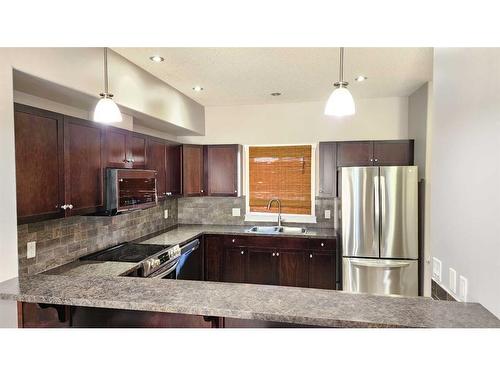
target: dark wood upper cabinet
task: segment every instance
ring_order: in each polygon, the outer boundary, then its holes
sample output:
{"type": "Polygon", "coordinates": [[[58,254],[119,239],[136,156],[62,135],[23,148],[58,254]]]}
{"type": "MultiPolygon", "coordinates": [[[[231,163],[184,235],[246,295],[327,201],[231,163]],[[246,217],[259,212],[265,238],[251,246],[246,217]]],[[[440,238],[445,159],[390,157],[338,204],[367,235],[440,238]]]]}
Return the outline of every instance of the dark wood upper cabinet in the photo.
{"type": "Polygon", "coordinates": [[[157,170],[156,183],[158,199],[165,197],[166,193],[166,145],[164,141],[160,139],[153,138],[149,138],[147,144],[147,169],[157,170]]]}
{"type": "Polygon", "coordinates": [[[369,141],[350,142],[337,142],[337,167],[364,166],[369,166],[373,165],[373,142],[369,141]]]}
{"type": "Polygon", "coordinates": [[[221,281],[228,282],[242,283],[245,282],[246,254],[245,249],[241,248],[224,248],[223,257],[222,276],[221,281]]]}
{"type": "Polygon", "coordinates": [[[413,165],[414,159],[414,140],[402,140],[400,141],[375,141],[373,155],[374,165],[389,166],[402,166],[413,165]]]}
{"type": "Polygon", "coordinates": [[[321,142],[319,145],[319,197],[336,197],[337,195],[337,142],[321,142]]]}
{"type": "Polygon", "coordinates": [[[184,196],[200,196],[205,194],[204,189],[204,153],[202,145],[182,145],[182,180],[183,182],[182,187],[184,196]]]}
{"type": "Polygon", "coordinates": [[[64,212],[61,208],[64,202],[63,139],[63,116],[55,113],[26,106],[15,104],[15,145],[16,167],[16,187],[18,223],[55,218],[64,216],[64,212]]]}
{"type": "Polygon", "coordinates": [[[182,194],[182,145],[166,145],[166,194],[169,196],[177,196],[182,194]]]}
{"type": "Polygon", "coordinates": [[[303,250],[294,250],[280,249],[277,253],[277,271],[278,285],[285,286],[308,287],[308,253],[303,250]]]}
{"type": "Polygon", "coordinates": [[[131,163],[129,161],[129,155],[127,149],[127,144],[128,132],[127,130],[111,127],[107,127],[105,131],[105,143],[104,147],[105,151],[105,166],[112,168],[127,168],[131,167],[131,163]]]}
{"type": "Polygon", "coordinates": [[[146,166],[146,154],[147,136],[138,133],[128,132],[127,140],[127,144],[128,160],[131,161],[131,168],[144,169],[146,166]]]}
{"type": "Polygon", "coordinates": [[[312,250],[309,254],[309,287],[313,288],[328,289],[336,289],[336,252],[326,251],[318,251],[312,250]]]}
{"type": "Polygon", "coordinates": [[[211,196],[238,196],[238,175],[239,159],[241,156],[241,146],[237,145],[207,145],[204,150],[205,176],[206,195],[211,196]]]}
{"type": "Polygon", "coordinates": [[[277,251],[268,249],[250,248],[246,250],[247,252],[247,259],[246,266],[247,264],[246,281],[248,283],[272,285],[277,284],[276,275],[276,267],[277,251]]]}
{"type": "Polygon", "coordinates": [[[64,167],[65,189],[65,204],[70,206],[65,211],[66,215],[74,215],[94,213],[104,209],[103,178],[103,161],[101,150],[103,150],[104,136],[102,128],[98,125],[86,120],[79,119],[68,117],[64,117],[64,167]]]}

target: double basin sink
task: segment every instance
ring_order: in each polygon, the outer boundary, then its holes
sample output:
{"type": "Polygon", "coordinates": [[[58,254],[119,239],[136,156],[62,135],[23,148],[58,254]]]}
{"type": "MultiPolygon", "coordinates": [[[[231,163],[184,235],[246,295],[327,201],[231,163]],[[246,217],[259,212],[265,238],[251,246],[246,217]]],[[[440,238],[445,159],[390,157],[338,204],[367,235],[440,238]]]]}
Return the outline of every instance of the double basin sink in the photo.
{"type": "Polygon", "coordinates": [[[306,228],[297,227],[275,226],[255,226],[246,231],[249,233],[272,234],[305,234],[306,232],[306,228]]]}

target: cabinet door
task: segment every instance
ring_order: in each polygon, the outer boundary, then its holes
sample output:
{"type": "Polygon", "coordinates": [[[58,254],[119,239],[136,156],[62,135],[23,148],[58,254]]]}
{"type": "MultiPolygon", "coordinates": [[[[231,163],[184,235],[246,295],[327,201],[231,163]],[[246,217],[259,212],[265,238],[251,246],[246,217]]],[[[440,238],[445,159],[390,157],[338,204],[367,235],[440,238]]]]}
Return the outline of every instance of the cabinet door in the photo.
{"type": "Polygon", "coordinates": [[[337,143],[333,142],[321,142],[319,145],[319,196],[324,197],[330,197],[332,198],[337,196],[337,143]]]}
{"type": "Polygon", "coordinates": [[[337,145],[337,167],[362,166],[369,166],[373,165],[373,142],[369,141],[362,141],[358,142],[339,142],[337,145]]]}
{"type": "Polygon", "coordinates": [[[400,141],[374,141],[374,165],[389,166],[402,166],[413,165],[414,153],[414,140],[404,140],[400,141]]]}
{"type": "Polygon", "coordinates": [[[178,145],[166,145],[166,191],[167,195],[173,195],[171,196],[181,195],[182,193],[181,183],[182,179],[182,159],[181,154],[182,150],[182,146],[178,145]]]}
{"type": "Polygon", "coordinates": [[[336,254],[335,252],[321,251],[314,251],[314,250],[309,253],[309,287],[313,288],[328,289],[335,289],[335,260],[336,254]]]}
{"type": "Polygon", "coordinates": [[[239,145],[209,145],[205,147],[205,159],[206,193],[210,196],[238,196],[238,165],[239,145]]]}
{"type": "Polygon", "coordinates": [[[146,149],[147,137],[141,134],[129,132],[127,140],[127,146],[128,160],[131,160],[132,164],[132,168],[140,169],[144,169],[146,166],[146,149]]]}
{"type": "Polygon", "coordinates": [[[226,282],[230,282],[241,283],[245,282],[245,274],[246,254],[246,250],[243,248],[225,248],[223,256],[222,277],[222,281],[226,282]]]}
{"type": "Polygon", "coordinates": [[[278,285],[285,286],[308,287],[308,259],[309,253],[304,250],[277,250],[277,257],[278,264],[277,268],[278,285]]]}
{"type": "Polygon", "coordinates": [[[265,284],[272,285],[277,283],[276,276],[276,268],[277,250],[265,249],[249,248],[247,256],[247,275],[246,282],[257,284],[265,284]]]}
{"type": "Polygon", "coordinates": [[[157,170],[156,183],[158,199],[165,197],[166,189],[166,147],[164,141],[150,138],[148,139],[147,154],[147,169],[157,170]]]}
{"type": "Polygon", "coordinates": [[[199,145],[183,145],[183,154],[182,158],[183,166],[183,192],[184,196],[200,196],[204,194],[204,188],[203,183],[204,177],[203,146],[199,145]]]}
{"type": "Polygon", "coordinates": [[[74,118],[64,117],[64,155],[65,203],[73,207],[65,211],[67,215],[75,215],[93,213],[102,210],[104,205],[103,198],[103,165],[101,152],[104,139],[101,127],[89,121],[74,118]]]}
{"type": "Polygon", "coordinates": [[[18,223],[23,223],[60,217],[64,216],[64,211],[60,208],[64,200],[63,162],[63,116],[54,113],[16,104],[15,109],[15,147],[16,169],[16,190],[18,223]]]}
{"type": "Polygon", "coordinates": [[[105,166],[112,168],[131,168],[133,163],[129,162],[130,158],[127,149],[127,145],[128,131],[122,129],[111,127],[107,127],[105,134],[105,166]]]}
{"type": "Polygon", "coordinates": [[[211,235],[205,237],[204,249],[205,257],[205,281],[222,281],[221,273],[222,269],[223,249],[223,238],[219,236],[209,236],[211,235]]]}

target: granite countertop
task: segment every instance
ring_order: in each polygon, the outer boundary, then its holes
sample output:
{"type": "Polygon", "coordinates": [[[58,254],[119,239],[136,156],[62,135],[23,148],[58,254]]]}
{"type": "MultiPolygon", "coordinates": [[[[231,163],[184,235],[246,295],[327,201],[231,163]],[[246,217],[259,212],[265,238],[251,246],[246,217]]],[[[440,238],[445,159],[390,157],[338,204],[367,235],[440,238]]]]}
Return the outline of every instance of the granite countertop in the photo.
{"type": "Polygon", "coordinates": [[[305,234],[263,234],[250,233],[245,232],[254,225],[180,225],[177,227],[169,229],[165,232],[146,239],[141,239],[133,242],[138,242],[152,244],[158,244],[167,245],[184,243],[197,237],[203,234],[239,235],[265,236],[278,237],[321,238],[337,238],[336,230],[332,229],[308,228],[305,234]]]}
{"type": "Polygon", "coordinates": [[[500,320],[479,304],[438,301],[421,297],[395,297],[358,294],[327,290],[261,285],[119,277],[97,277],[41,275],[35,275],[20,279],[16,278],[0,283],[0,299],[15,300],[24,302],[56,304],[149,311],[261,320],[319,326],[342,327],[500,327],[500,320]]]}
{"type": "Polygon", "coordinates": [[[108,261],[104,262],[100,261],[78,261],[79,260],[43,272],[43,274],[48,275],[75,276],[105,277],[120,276],[133,270],[138,267],[138,263],[122,262],[116,262],[108,261]]]}

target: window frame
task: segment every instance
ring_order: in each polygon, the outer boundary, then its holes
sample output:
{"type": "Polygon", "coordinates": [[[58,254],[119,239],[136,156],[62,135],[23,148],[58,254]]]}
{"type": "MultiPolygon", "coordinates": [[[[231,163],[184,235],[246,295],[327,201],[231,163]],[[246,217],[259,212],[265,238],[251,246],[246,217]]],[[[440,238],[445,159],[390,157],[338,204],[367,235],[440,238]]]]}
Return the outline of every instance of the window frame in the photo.
{"type": "Polygon", "coordinates": [[[277,213],[250,212],[250,184],[249,173],[249,147],[277,147],[300,146],[311,146],[311,214],[291,214],[281,213],[283,224],[290,223],[317,223],[315,208],[316,194],[316,152],[317,144],[313,143],[301,143],[299,144],[282,144],[250,145],[244,145],[243,150],[244,148],[245,192],[245,204],[246,208],[244,222],[264,222],[277,223],[277,213]]]}

